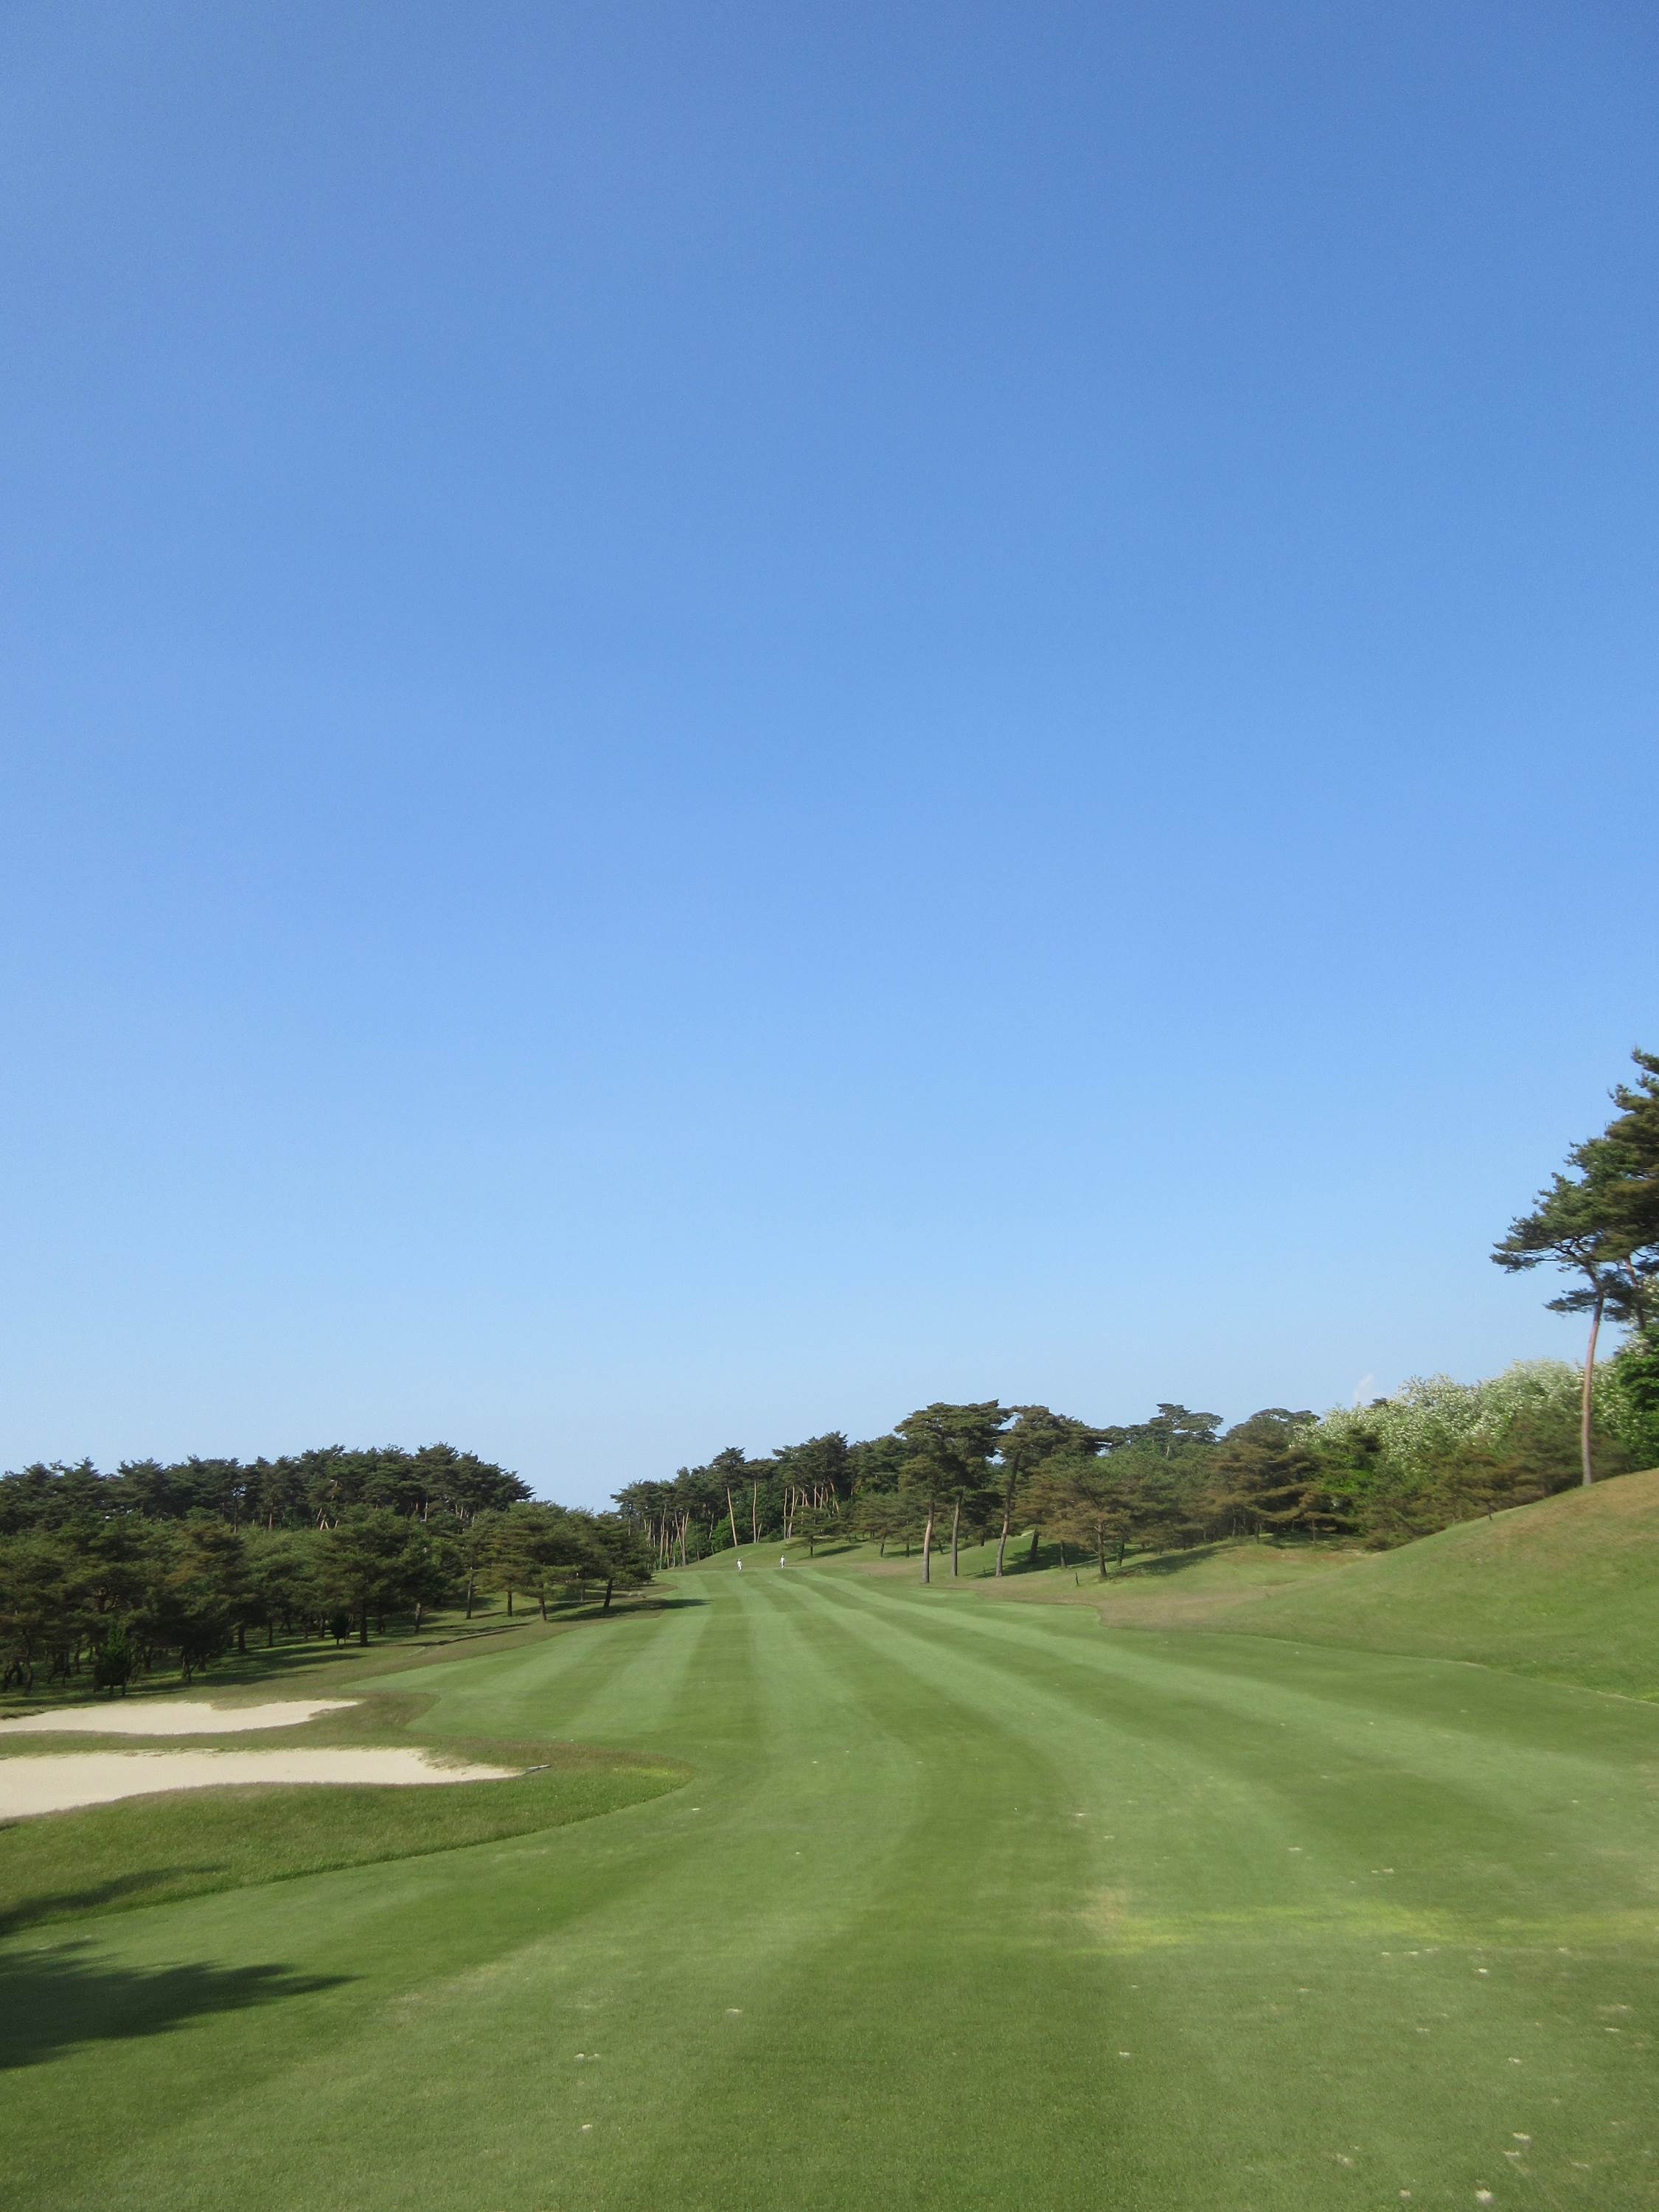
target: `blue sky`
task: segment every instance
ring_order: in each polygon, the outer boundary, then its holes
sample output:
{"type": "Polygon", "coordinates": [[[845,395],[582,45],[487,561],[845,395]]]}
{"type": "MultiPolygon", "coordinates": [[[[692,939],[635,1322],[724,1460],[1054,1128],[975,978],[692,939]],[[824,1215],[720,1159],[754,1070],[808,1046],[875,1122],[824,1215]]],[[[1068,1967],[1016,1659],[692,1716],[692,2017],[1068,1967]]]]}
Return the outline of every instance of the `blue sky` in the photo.
{"type": "Polygon", "coordinates": [[[1486,1252],[1659,1028],[1654,920],[1659,137],[1652,17],[1620,4],[777,6],[59,3],[0,26],[3,380],[4,1269],[0,1462],[449,1438],[574,1501],[738,1442],[757,1451],[834,1425],[871,1434],[930,1398],[994,1395],[1125,1420],[1170,1397],[1234,1417],[1577,1345],[1486,1252]]]}

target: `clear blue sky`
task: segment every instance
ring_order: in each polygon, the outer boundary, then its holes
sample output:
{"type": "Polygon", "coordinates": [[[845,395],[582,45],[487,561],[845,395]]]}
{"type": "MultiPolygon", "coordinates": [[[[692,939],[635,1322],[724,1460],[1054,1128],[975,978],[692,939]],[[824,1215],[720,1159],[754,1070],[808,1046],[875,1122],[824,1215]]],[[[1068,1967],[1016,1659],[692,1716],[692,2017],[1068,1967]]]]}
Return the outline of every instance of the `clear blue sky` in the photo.
{"type": "Polygon", "coordinates": [[[4,1256],[0,1463],[449,1438],[577,1500],[737,1442],[757,1451],[834,1425],[871,1434],[927,1399],[994,1395],[1123,1420],[1169,1397],[1235,1417],[1578,1344],[1486,1254],[1659,1024],[1656,928],[1659,33],[1636,4],[1206,4],[488,5],[55,3],[9,9],[0,32],[3,141],[4,1256]]]}

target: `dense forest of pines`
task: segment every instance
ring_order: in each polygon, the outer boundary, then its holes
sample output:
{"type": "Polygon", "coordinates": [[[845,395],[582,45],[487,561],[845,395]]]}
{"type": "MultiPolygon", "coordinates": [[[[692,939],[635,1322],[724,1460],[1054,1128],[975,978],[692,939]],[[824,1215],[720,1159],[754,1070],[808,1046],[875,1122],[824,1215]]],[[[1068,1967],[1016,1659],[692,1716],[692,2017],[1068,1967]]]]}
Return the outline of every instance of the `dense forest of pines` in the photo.
{"type": "Polygon", "coordinates": [[[1107,1573],[1137,1554],[1237,1538],[1391,1544],[1659,1457],[1659,1056],[1638,1053],[1637,1081],[1613,1092],[1618,1112],[1601,1136],[1585,1141],[1492,1254],[1506,1270],[1553,1265],[1569,1277],[1552,1308],[1589,1316],[1583,1370],[1549,1359],[1519,1363],[1485,1383],[1417,1380],[1369,1406],[1323,1413],[1270,1407],[1235,1425],[1174,1403],[1127,1425],[1073,1417],[1041,1406],[934,1402],[864,1442],[835,1431],[754,1459],[735,1445],[666,1480],[629,1484],[607,1514],[538,1503],[517,1474],[453,1448],[316,1450],[271,1460],[34,1466],[0,1477],[0,1688],[82,1675],[109,1689],[163,1662],[191,1673],[258,1635],[350,1638],[452,1606],[471,1613],[483,1592],[537,1604],[643,1587],[655,1571],[758,1540],[859,1540],[918,1555],[924,1581],[941,1553],[957,1572],[963,1548],[993,1544],[992,1574],[1018,1572],[1048,1551],[1107,1573]],[[1624,1327],[1627,1340],[1611,1360],[1596,1357],[1605,1321],[1624,1327]]]}
{"type": "Polygon", "coordinates": [[[132,1461],[106,1474],[89,1465],[33,1467],[0,1477],[0,1687],[25,1688],[85,1673],[96,1686],[113,1689],[158,1663],[175,1663],[185,1677],[255,1637],[368,1638],[392,1620],[420,1623],[434,1607],[472,1608],[482,1593],[534,1602],[544,1618],[550,1599],[595,1595],[608,1607],[615,1591],[648,1582],[651,1566],[639,1532],[623,1518],[535,1502],[518,1475],[441,1443],[417,1451],[320,1449],[276,1460],[194,1459],[172,1465],[132,1461]]]}

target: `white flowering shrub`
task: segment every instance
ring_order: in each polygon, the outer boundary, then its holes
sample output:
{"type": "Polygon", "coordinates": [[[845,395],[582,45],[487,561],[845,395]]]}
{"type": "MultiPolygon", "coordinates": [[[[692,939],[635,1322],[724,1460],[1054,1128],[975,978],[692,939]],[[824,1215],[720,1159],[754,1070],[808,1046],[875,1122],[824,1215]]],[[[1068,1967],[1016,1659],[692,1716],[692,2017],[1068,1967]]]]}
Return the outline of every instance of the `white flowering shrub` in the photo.
{"type": "MultiPolygon", "coordinates": [[[[1331,1468],[1332,1487],[1352,1499],[1362,1527],[1382,1541],[1419,1533],[1464,1516],[1472,1493],[1459,1474],[1478,1467],[1492,1472],[1481,1496],[1486,1504],[1523,1501],[1572,1478],[1572,1455],[1580,1407],[1581,1372],[1565,1361],[1540,1358],[1516,1362],[1497,1376],[1467,1384],[1444,1375],[1409,1378],[1389,1397],[1365,1407],[1334,1407],[1313,1424],[1308,1437],[1331,1468]]],[[[1624,1397],[1611,1361],[1597,1365],[1593,1384],[1597,1449],[1617,1468],[1629,1463],[1617,1440],[1627,1424],[1624,1397]]]]}

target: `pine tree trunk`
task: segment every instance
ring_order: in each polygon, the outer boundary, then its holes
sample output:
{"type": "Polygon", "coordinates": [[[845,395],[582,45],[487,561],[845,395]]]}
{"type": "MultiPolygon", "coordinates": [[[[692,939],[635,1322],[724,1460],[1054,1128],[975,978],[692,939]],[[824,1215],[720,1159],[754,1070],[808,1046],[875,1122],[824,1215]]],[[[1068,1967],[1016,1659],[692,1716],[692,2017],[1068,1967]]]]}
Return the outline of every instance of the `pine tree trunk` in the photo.
{"type": "Polygon", "coordinates": [[[1582,1392],[1581,1424],[1582,1482],[1586,1486],[1594,1482],[1592,1454],[1594,1368],[1597,1340],[1604,1303],[1604,1293],[1598,1285],[1586,1352],[1582,1392]]]}
{"type": "Polygon", "coordinates": [[[728,1484],[726,1487],[726,1493],[734,1552],[738,1548],[738,1540],[732,1496],[731,1487],[728,1484]]]}
{"type": "Polygon", "coordinates": [[[1037,1560],[1040,1528],[1033,1527],[1027,1567],[1035,1568],[1037,1560]]]}
{"type": "Polygon", "coordinates": [[[958,1575],[959,1528],[961,1499],[959,1494],[954,1501],[951,1534],[951,1572],[953,1578],[958,1575]]]}
{"type": "Polygon", "coordinates": [[[931,1550],[934,1516],[933,1508],[930,1503],[926,1519],[922,1553],[922,1582],[928,1584],[931,1580],[931,1550]]]}
{"type": "Polygon", "coordinates": [[[1002,1521],[994,1575],[1000,1579],[1004,1575],[1004,1560],[1009,1534],[1010,1519],[1009,1513],[1006,1510],[1002,1521]]]}

